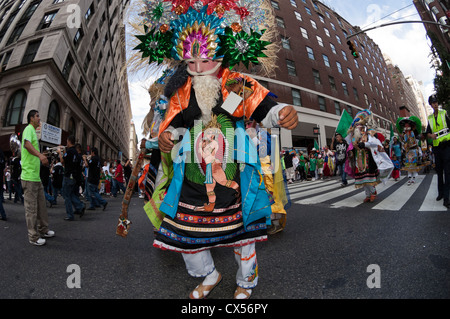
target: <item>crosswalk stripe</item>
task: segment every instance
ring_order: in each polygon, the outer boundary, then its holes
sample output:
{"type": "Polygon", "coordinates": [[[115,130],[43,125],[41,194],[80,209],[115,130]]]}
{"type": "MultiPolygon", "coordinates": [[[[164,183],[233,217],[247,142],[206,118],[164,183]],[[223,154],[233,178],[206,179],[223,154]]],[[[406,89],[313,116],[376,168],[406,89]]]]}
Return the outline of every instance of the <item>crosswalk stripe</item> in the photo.
{"type": "Polygon", "coordinates": [[[288,186],[289,190],[292,192],[299,190],[306,190],[314,188],[316,188],[319,186],[325,186],[329,184],[337,184],[337,181],[335,180],[330,180],[326,181],[322,180],[316,180],[318,181],[308,182],[302,182],[299,184],[292,184],[288,186]]]}
{"type": "MultiPolygon", "coordinates": [[[[331,204],[332,207],[346,207],[353,208],[358,206],[361,205],[366,197],[365,193],[363,189],[361,189],[361,192],[353,196],[344,199],[336,203],[331,204]]],[[[376,187],[378,195],[383,194],[382,193],[398,183],[392,180],[388,180],[385,185],[384,183],[380,184],[376,187]]]]}
{"type": "Polygon", "coordinates": [[[424,180],[425,176],[421,176],[419,175],[416,179],[415,183],[409,186],[404,185],[396,191],[382,201],[374,207],[372,209],[378,210],[382,210],[399,211],[407,202],[410,198],[420,186],[424,180]]]}
{"type": "Polygon", "coordinates": [[[321,187],[314,186],[310,189],[305,191],[306,188],[301,190],[297,190],[297,192],[293,193],[291,191],[290,196],[291,200],[295,199],[309,196],[317,194],[319,192],[325,192],[336,188],[338,184],[338,182],[333,182],[335,183],[327,184],[327,186],[321,187]]]}
{"type": "Polygon", "coordinates": [[[355,191],[354,185],[353,183],[349,183],[347,187],[338,189],[334,191],[319,195],[311,197],[306,198],[295,202],[297,204],[304,204],[302,205],[313,204],[322,203],[347,194],[355,191]]]}
{"type": "Polygon", "coordinates": [[[437,175],[434,175],[429,189],[425,199],[422,204],[422,205],[419,210],[420,211],[447,211],[446,207],[442,205],[442,201],[436,201],[436,197],[438,196],[438,192],[437,185],[438,184],[437,175]]]}
{"type": "MultiPolygon", "coordinates": [[[[438,202],[435,200],[438,194],[437,187],[437,175],[418,175],[414,184],[408,186],[406,182],[408,176],[404,175],[397,181],[390,179],[384,184],[380,184],[376,187],[378,195],[380,195],[386,192],[385,196],[378,196],[375,202],[371,205],[364,205],[369,209],[391,211],[399,211],[403,209],[412,209],[418,211],[430,211],[443,212],[448,210],[442,205],[442,201],[438,202]],[[416,194],[417,198],[411,197],[416,194]]],[[[320,180],[312,182],[306,182],[287,185],[292,203],[303,205],[313,205],[323,203],[327,203],[332,208],[355,208],[359,206],[363,207],[363,202],[366,196],[364,190],[354,188],[354,179],[349,179],[349,185],[344,188],[340,186],[341,182],[340,179],[320,180]]]]}

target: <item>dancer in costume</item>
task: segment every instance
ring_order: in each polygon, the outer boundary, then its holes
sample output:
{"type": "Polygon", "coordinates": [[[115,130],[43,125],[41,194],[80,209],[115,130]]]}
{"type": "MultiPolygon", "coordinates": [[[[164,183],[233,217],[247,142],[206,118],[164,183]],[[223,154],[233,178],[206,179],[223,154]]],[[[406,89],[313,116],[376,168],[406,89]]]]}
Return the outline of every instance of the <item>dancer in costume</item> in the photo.
{"type": "Polygon", "coordinates": [[[355,188],[364,188],[366,196],[363,203],[374,202],[377,196],[376,186],[382,182],[386,181],[392,173],[393,165],[389,157],[385,152],[381,142],[375,130],[375,123],[371,110],[365,110],[358,113],[355,118],[349,131],[348,137],[352,144],[353,149],[350,153],[349,161],[352,161],[353,175],[355,179],[355,188]]]}
{"type": "MultiPolygon", "coordinates": [[[[244,119],[252,117],[266,127],[278,126],[293,130],[298,124],[298,116],[294,107],[275,103],[268,96],[269,91],[252,78],[230,70],[241,62],[248,67],[252,64],[259,64],[265,56],[264,51],[270,42],[262,40],[266,28],[275,25],[271,4],[263,0],[216,1],[148,1],[147,15],[149,19],[146,35],[139,36],[143,43],[137,47],[152,62],[160,62],[171,58],[183,62],[185,72],[177,72],[169,82],[170,87],[175,81],[178,85],[169,98],[169,108],[159,131],[159,146],[162,152],[172,152],[174,163],[174,176],[160,209],[166,215],[155,239],[153,246],[182,253],[189,275],[206,279],[190,293],[190,298],[196,299],[205,298],[221,280],[222,276],[216,269],[210,251],[214,247],[234,247],[234,255],[238,264],[236,298],[249,298],[258,281],[258,266],[255,248],[255,242],[267,240],[266,226],[271,214],[270,202],[261,173],[261,166],[255,149],[244,129],[244,119]],[[209,145],[205,139],[210,127],[214,132],[214,147],[206,151],[201,147],[209,145]],[[176,138],[183,135],[182,141],[174,149],[176,138]]],[[[209,143],[213,140],[210,134],[209,143]]]]}
{"type": "Polygon", "coordinates": [[[419,145],[419,141],[420,135],[422,131],[422,126],[421,122],[419,118],[414,116],[410,116],[412,117],[398,118],[396,125],[398,131],[402,136],[403,149],[405,153],[404,161],[404,165],[401,170],[408,172],[408,179],[407,186],[414,184],[419,172],[427,165],[422,165],[422,153],[421,148],[419,145]]]}
{"type": "Polygon", "coordinates": [[[151,151],[150,163],[145,166],[143,175],[139,181],[139,187],[145,190],[144,194],[146,201],[144,210],[155,228],[155,230],[158,230],[162,222],[164,215],[159,209],[171,180],[173,173],[172,161],[170,155],[166,153],[161,153],[158,143],[159,128],[165,116],[168,105],[168,99],[165,94],[170,94],[170,91],[166,92],[166,85],[177,69],[173,69],[166,69],[161,77],[150,87],[149,92],[151,99],[150,110],[143,123],[143,132],[144,136],[150,134],[150,140],[143,139],[141,142],[141,148],[145,148],[148,154],[151,151]]]}
{"type": "Polygon", "coordinates": [[[287,214],[286,209],[290,208],[290,202],[288,198],[287,183],[283,176],[280,154],[279,141],[279,137],[276,135],[272,135],[268,129],[262,128],[254,121],[247,122],[247,132],[257,148],[258,154],[261,162],[262,172],[264,176],[264,182],[268,193],[272,200],[271,205],[272,212],[271,217],[271,225],[268,230],[268,235],[273,235],[284,230],[286,226],[286,220],[287,214]]]}

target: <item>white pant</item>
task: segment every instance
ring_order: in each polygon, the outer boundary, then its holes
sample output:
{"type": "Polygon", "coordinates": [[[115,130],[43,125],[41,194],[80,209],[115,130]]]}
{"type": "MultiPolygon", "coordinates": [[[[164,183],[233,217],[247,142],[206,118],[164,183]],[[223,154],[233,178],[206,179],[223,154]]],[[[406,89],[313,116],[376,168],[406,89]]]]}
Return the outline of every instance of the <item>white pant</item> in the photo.
{"type": "MultiPolygon", "coordinates": [[[[234,249],[235,259],[238,265],[238,270],[236,276],[237,285],[245,289],[251,289],[256,287],[258,279],[258,267],[256,255],[255,245],[254,243],[245,246],[236,248],[234,249]]],[[[212,273],[215,269],[214,262],[210,250],[206,250],[195,254],[182,254],[189,274],[194,277],[205,277],[212,273]]]]}

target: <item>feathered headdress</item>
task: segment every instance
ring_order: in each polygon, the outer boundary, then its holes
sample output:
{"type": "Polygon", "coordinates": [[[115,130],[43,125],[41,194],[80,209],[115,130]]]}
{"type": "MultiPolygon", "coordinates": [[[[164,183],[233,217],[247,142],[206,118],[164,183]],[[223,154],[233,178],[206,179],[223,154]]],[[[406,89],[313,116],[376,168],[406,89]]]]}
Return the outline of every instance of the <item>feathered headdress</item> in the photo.
{"type": "Polygon", "coordinates": [[[198,58],[223,61],[223,65],[231,68],[242,63],[248,68],[252,65],[262,64],[268,74],[275,66],[274,60],[276,56],[277,45],[271,45],[277,34],[274,14],[270,3],[266,0],[143,0],[145,10],[141,14],[144,34],[135,35],[140,42],[134,49],[139,50],[143,58],[148,59],[148,63],[169,64],[173,61],[178,61],[198,58]]]}

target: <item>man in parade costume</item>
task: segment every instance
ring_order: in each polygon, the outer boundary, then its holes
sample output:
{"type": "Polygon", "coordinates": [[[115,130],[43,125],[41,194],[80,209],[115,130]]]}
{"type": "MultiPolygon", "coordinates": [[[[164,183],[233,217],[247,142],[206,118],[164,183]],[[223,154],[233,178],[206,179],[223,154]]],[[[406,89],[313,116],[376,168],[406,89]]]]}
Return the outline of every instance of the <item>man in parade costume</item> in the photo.
{"type": "Polygon", "coordinates": [[[271,215],[271,203],[265,189],[260,161],[254,144],[245,132],[244,120],[251,118],[267,127],[281,127],[293,130],[298,124],[298,116],[293,106],[278,104],[268,97],[269,91],[253,79],[230,69],[242,61],[247,67],[249,63],[258,64],[268,43],[259,39],[264,33],[246,13],[251,12],[262,21],[271,21],[272,9],[262,10],[263,4],[270,8],[266,1],[149,1],[148,13],[157,7],[164,13],[157,18],[150,14],[150,20],[157,20],[164,23],[152,23],[153,29],[140,39],[144,42],[138,48],[153,60],[158,62],[158,52],[153,44],[157,39],[159,51],[163,51],[165,38],[169,39],[166,47],[175,48],[169,53],[172,58],[183,63],[167,85],[174,88],[169,96],[169,107],[160,126],[158,143],[161,152],[172,152],[174,176],[160,209],[166,215],[153,243],[155,247],[182,253],[188,273],[195,277],[206,279],[190,293],[190,299],[204,299],[221,280],[222,276],[216,269],[210,251],[214,247],[233,247],[238,269],[236,277],[237,287],[234,297],[238,299],[249,298],[258,281],[258,265],[256,256],[255,243],[267,239],[266,227],[271,215]],[[174,149],[178,135],[184,135],[180,144],[174,149]]]}
{"type": "Polygon", "coordinates": [[[422,130],[422,125],[420,119],[414,116],[409,117],[401,118],[397,119],[397,128],[399,133],[402,134],[403,146],[405,153],[404,165],[401,170],[408,172],[408,186],[414,184],[419,172],[426,166],[422,164],[422,151],[419,145],[419,141],[422,130]]]}
{"type": "Polygon", "coordinates": [[[388,179],[392,172],[393,168],[392,162],[386,154],[375,130],[375,123],[371,110],[363,110],[357,114],[349,131],[348,139],[352,143],[353,149],[351,153],[351,158],[349,159],[352,163],[353,173],[356,188],[364,188],[366,196],[364,203],[374,202],[377,196],[376,186],[382,182],[388,179]]]}

